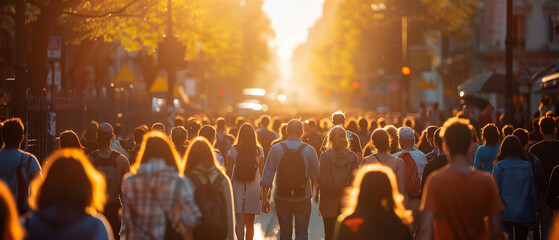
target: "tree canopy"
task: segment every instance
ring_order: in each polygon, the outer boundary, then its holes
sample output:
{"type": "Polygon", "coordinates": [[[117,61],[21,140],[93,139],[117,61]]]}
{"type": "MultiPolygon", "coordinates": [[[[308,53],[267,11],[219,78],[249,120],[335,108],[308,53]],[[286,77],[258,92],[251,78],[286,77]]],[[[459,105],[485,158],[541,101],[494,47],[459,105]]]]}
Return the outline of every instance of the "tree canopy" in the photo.
{"type": "Polygon", "coordinates": [[[408,20],[408,44],[421,45],[429,33],[436,32],[452,37],[464,43],[470,36],[469,22],[482,0],[421,0],[417,1],[397,0],[326,0],[324,4],[323,15],[309,31],[307,42],[302,44],[297,48],[292,61],[296,69],[294,73],[296,78],[301,76],[314,81],[319,88],[342,92],[352,92],[352,82],[364,80],[386,73],[398,73],[402,62],[401,22],[402,16],[406,16],[408,20]],[[372,9],[372,4],[382,4],[384,9],[376,11],[372,9]]]}
{"type": "MultiPolygon", "coordinates": [[[[158,45],[162,41],[167,28],[167,0],[28,0],[27,24],[29,30],[29,51],[30,71],[29,84],[33,92],[38,92],[44,85],[46,77],[46,56],[48,40],[54,29],[58,28],[68,32],[65,40],[74,43],[79,43],[85,40],[102,40],[106,42],[117,42],[129,51],[144,51],[150,54],[156,54],[158,45]]],[[[274,35],[269,18],[262,9],[262,0],[244,0],[242,5],[240,1],[220,0],[172,0],[172,11],[174,27],[174,34],[182,44],[186,46],[185,60],[198,59],[203,50],[204,60],[215,77],[229,78],[243,74],[246,80],[262,69],[271,56],[268,42],[274,35]]]]}

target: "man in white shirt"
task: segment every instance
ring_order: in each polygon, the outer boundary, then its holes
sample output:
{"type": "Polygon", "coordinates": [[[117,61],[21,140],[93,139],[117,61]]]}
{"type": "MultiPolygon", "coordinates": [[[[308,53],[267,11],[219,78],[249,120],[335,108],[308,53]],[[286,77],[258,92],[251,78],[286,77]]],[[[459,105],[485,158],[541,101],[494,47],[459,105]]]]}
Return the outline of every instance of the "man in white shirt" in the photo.
{"type": "Polygon", "coordinates": [[[421,178],[424,168],[427,162],[426,156],[419,150],[415,149],[414,145],[415,141],[414,132],[411,128],[407,127],[400,127],[398,131],[399,142],[401,151],[394,154],[394,157],[399,157],[402,152],[406,151],[410,153],[415,162],[417,167],[418,174],[421,178]]]}

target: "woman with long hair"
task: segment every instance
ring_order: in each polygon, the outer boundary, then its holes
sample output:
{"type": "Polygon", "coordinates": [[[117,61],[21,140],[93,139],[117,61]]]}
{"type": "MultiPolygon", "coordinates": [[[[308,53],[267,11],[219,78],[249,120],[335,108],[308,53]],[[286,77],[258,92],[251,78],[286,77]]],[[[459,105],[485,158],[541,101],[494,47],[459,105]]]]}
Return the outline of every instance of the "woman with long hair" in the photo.
{"type": "Polygon", "coordinates": [[[403,196],[398,192],[395,176],[390,168],[383,166],[374,164],[370,164],[361,168],[357,174],[352,187],[346,197],[347,203],[344,213],[338,218],[334,238],[339,240],[350,239],[352,240],[369,239],[406,240],[411,239],[410,225],[413,219],[411,211],[405,209],[403,202],[403,196]]]}
{"type": "Polygon", "coordinates": [[[526,239],[529,230],[529,226],[536,221],[537,202],[533,175],[531,165],[526,156],[519,139],[515,136],[507,136],[503,141],[498,155],[493,168],[493,176],[499,190],[499,193],[503,202],[505,209],[501,216],[503,223],[503,227],[507,233],[510,239],[526,239]]]}
{"type": "Polygon", "coordinates": [[[74,131],[70,130],[66,130],[61,133],[59,139],[59,148],[72,148],[83,149],[83,148],[77,135],[74,131]]]}
{"type": "Polygon", "coordinates": [[[202,222],[198,228],[194,229],[194,239],[227,239],[231,240],[235,239],[234,227],[235,223],[232,188],[230,181],[217,161],[211,144],[204,137],[196,137],[189,145],[186,156],[186,163],[184,173],[194,184],[194,195],[197,204],[200,208],[203,216],[202,222]]]}
{"type": "Polygon", "coordinates": [[[332,239],[337,216],[341,213],[342,203],[342,199],[345,189],[351,185],[353,171],[359,168],[358,157],[349,148],[349,141],[347,131],[341,126],[335,126],[330,131],[327,136],[328,141],[326,145],[326,151],[320,155],[319,164],[319,174],[316,179],[320,192],[319,209],[322,216],[325,232],[325,239],[330,240],[332,239]]]}
{"type": "Polygon", "coordinates": [[[245,224],[246,226],[246,240],[252,240],[254,235],[254,223],[255,215],[259,214],[261,209],[259,180],[264,168],[264,161],[263,148],[258,144],[256,133],[252,125],[245,123],[240,128],[235,144],[231,148],[228,155],[229,160],[227,161],[228,165],[227,171],[232,181],[235,208],[236,224],[235,230],[238,239],[241,240],[245,239],[245,224]]]}
{"type": "Polygon", "coordinates": [[[2,181],[0,181],[0,239],[7,240],[20,240],[24,236],[24,232],[21,226],[18,218],[18,214],[15,202],[10,190],[6,184],[2,181]]]}
{"type": "Polygon", "coordinates": [[[378,164],[389,167],[392,170],[396,177],[397,185],[397,189],[402,195],[406,197],[404,202],[407,202],[406,190],[405,181],[405,165],[402,159],[395,157],[389,153],[390,145],[390,139],[389,135],[386,130],[382,129],[377,129],[372,133],[370,142],[373,148],[376,149],[376,153],[364,158],[360,166],[364,166],[367,164],[378,164]]]}
{"type": "Polygon", "coordinates": [[[105,202],[105,179],[92,165],[82,151],[75,149],[62,149],[55,152],[47,158],[44,168],[44,178],[34,178],[31,184],[31,194],[29,200],[30,205],[34,212],[24,224],[28,234],[26,239],[78,239],[83,238],[85,233],[91,239],[113,239],[113,234],[109,223],[100,213],[103,209],[105,202]]]}
{"type": "Polygon", "coordinates": [[[201,214],[193,198],[193,188],[190,180],[182,177],[182,166],[179,162],[178,154],[170,140],[165,134],[159,131],[152,131],[145,134],[141,147],[138,153],[138,158],[131,168],[131,175],[127,176],[123,183],[122,202],[122,231],[127,239],[161,239],[170,238],[170,233],[174,236],[191,237],[193,228],[197,226],[201,214]],[[170,228],[174,231],[166,231],[170,228]]]}
{"type": "Polygon", "coordinates": [[[394,154],[400,151],[399,143],[398,132],[397,128],[393,125],[387,125],[384,129],[388,134],[390,138],[389,152],[390,154],[394,154]]]}

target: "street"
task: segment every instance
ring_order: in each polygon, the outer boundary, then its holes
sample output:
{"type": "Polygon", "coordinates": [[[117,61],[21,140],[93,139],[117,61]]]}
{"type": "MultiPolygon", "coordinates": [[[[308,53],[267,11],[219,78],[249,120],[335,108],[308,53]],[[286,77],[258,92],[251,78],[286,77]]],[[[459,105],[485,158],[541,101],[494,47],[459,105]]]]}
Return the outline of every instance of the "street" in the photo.
{"type": "MultiPolygon", "coordinates": [[[[269,214],[263,213],[255,218],[255,233],[254,240],[267,239],[271,240],[277,238],[279,231],[279,227],[276,215],[275,214],[275,206],[273,202],[271,204],[271,210],[269,214]]],[[[309,225],[309,240],[319,240],[324,239],[324,233],[322,219],[318,214],[318,202],[312,201],[312,206],[311,219],[309,225]]]]}

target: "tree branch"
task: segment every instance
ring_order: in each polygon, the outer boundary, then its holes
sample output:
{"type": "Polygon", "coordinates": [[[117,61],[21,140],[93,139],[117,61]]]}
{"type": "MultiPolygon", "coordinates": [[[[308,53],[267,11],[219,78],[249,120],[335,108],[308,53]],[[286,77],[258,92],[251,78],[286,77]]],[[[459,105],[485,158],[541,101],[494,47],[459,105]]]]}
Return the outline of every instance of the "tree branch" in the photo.
{"type": "Polygon", "coordinates": [[[115,16],[134,17],[138,17],[144,14],[130,14],[122,13],[125,11],[132,5],[137,2],[139,1],[137,0],[133,0],[126,5],[120,9],[99,14],[84,14],[76,13],[69,11],[63,11],[63,14],[65,14],[78,17],[91,18],[100,18],[115,15],[115,16]]]}

